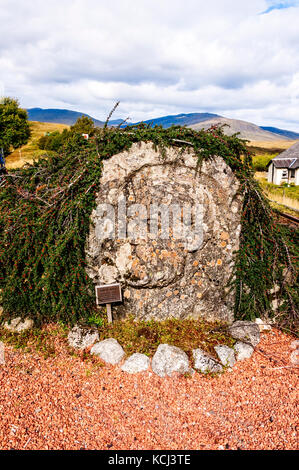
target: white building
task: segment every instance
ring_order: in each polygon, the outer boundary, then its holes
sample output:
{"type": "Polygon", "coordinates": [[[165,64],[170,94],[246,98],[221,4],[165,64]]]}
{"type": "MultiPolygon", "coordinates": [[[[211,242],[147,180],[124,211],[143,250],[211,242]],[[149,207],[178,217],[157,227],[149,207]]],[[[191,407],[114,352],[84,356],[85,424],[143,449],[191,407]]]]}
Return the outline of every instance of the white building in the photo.
{"type": "Polygon", "coordinates": [[[299,186],[299,141],[297,143],[271,160],[268,165],[268,181],[276,185],[280,185],[284,183],[292,183],[299,186]]]}

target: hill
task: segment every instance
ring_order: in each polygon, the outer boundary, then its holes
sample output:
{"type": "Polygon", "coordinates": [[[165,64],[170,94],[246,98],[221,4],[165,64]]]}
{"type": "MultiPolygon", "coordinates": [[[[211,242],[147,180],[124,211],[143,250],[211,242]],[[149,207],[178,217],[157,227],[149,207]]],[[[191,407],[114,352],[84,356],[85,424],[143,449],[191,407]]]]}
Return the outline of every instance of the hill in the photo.
{"type": "MultiPolygon", "coordinates": [[[[152,126],[159,125],[165,128],[169,128],[173,125],[177,125],[190,127],[191,125],[211,119],[221,117],[216,114],[206,113],[189,113],[187,114],[182,114],[165,116],[144,121],[141,121],[147,124],[152,124],[152,126]]],[[[139,123],[134,123],[137,124],[139,123]]]]}
{"type": "Polygon", "coordinates": [[[295,140],[299,139],[299,133],[292,131],[281,129],[274,127],[269,127],[261,126],[261,129],[263,129],[270,132],[287,137],[291,139],[295,140]]]}
{"type": "Polygon", "coordinates": [[[92,117],[85,113],[63,109],[49,109],[35,108],[31,108],[27,109],[28,115],[30,121],[37,121],[45,123],[56,123],[65,124],[69,126],[75,123],[79,117],[84,116],[90,117],[97,127],[103,127],[104,124],[105,123],[92,117]]]}
{"type": "Polygon", "coordinates": [[[240,133],[240,137],[247,140],[252,141],[274,142],[278,140],[290,140],[288,137],[280,135],[267,131],[252,123],[245,121],[220,117],[210,119],[198,124],[194,124],[190,126],[193,130],[207,129],[212,126],[219,124],[227,126],[224,129],[225,134],[232,135],[236,133],[240,133]]]}

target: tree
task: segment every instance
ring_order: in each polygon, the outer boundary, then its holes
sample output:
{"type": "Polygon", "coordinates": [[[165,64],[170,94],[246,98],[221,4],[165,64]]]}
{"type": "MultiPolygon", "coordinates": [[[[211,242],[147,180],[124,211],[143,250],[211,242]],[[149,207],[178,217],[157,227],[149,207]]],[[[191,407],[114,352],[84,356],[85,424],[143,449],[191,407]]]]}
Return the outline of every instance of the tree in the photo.
{"type": "Polygon", "coordinates": [[[29,125],[27,111],[19,107],[19,101],[9,97],[4,97],[0,103],[0,149],[3,148],[4,154],[6,156],[13,150],[27,143],[30,136],[30,127],[29,125]]]}
{"type": "Polygon", "coordinates": [[[70,131],[73,133],[86,133],[90,135],[93,134],[95,126],[93,121],[92,118],[82,115],[84,116],[79,117],[76,122],[72,127],[71,125],[70,131]]]}
{"type": "Polygon", "coordinates": [[[63,146],[69,137],[70,136],[70,132],[66,129],[65,128],[61,134],[59,131],[55,131],[47,135],[42,136],[38,141],[38,147],[43,150],[48,150],[52,151],[57,152],[61,151],[63,146]]]}

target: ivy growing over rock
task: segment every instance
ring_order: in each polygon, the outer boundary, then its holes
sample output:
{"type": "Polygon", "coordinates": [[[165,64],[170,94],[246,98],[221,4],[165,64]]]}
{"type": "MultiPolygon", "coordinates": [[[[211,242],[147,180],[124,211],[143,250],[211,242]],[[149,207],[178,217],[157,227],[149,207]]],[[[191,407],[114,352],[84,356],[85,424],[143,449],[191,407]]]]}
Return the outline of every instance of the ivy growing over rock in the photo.
{"type": "Polygon", "coordinates": [[[136,142],[150,142],[164,154],[167,147],[172,146],[193,151],[198,156],[198,172],[203,160],[211,159],[216,155],[221,156],[235,173],[240,182],[240,191],[244,198],[240,247],[236,255],[234,274],[230,286],[236,291],[235,318],[250,319],[264,315],[274,315],[271,304],[273,287],[277,291],[276,295],[280,300],[279,309],[275,314],[282,326],[294,329],[298,321],[296,285],[296,242],[298,238],[296,232],[279,225],[274,214],[253,177],[251,156],[244,142],[236,136],[226,136],[221,128],[214,127],[207,131],[198,132],[191,129],[174,126],[167,129],[142,124],[123,128],[99,128],[88,142],[79,134],[73,134],[65,145],[61,154],[42,158],[38,161],[21,169],[11,171],[0,180],[0,274],[1,304],[4,310],[3,319],[31,315],[39,324],[59,320],[72,324],[89,318],[95,308],[93,283],[86,273],[85,245],[90,226],[90,215],[95,206],[95,199],[99,186],[103,160],[130,148],[136,142]]]}

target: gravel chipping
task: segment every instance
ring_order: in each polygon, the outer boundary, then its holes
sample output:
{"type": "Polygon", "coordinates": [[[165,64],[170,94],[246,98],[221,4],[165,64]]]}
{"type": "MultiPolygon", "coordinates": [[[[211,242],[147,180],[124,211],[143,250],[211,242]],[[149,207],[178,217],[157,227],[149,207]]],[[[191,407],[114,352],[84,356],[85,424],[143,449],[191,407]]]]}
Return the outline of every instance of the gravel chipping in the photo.
{"type": "Polygon", "coordinates": [[[298,425],[298,364],[291,363],[292,345],[295,338],[273,329],[262,335],[262,340],[251,357],[237,363],[231,371],[214,377],[195,373],[189,378],[182,376],[162,378],[148,371],[135,375],[125,373],[117,367],[104,364],[100,359],[86,355],[71,355],[63,339],[55,338],[56,355],[45,359],[37,353],[30,354],[5,346],[5,365],[0,365],[0,449],[109,449],[114,450],[129,449],[133,450],[230,449],[298,449],[298,437],[295,430],[298,425]]]}

